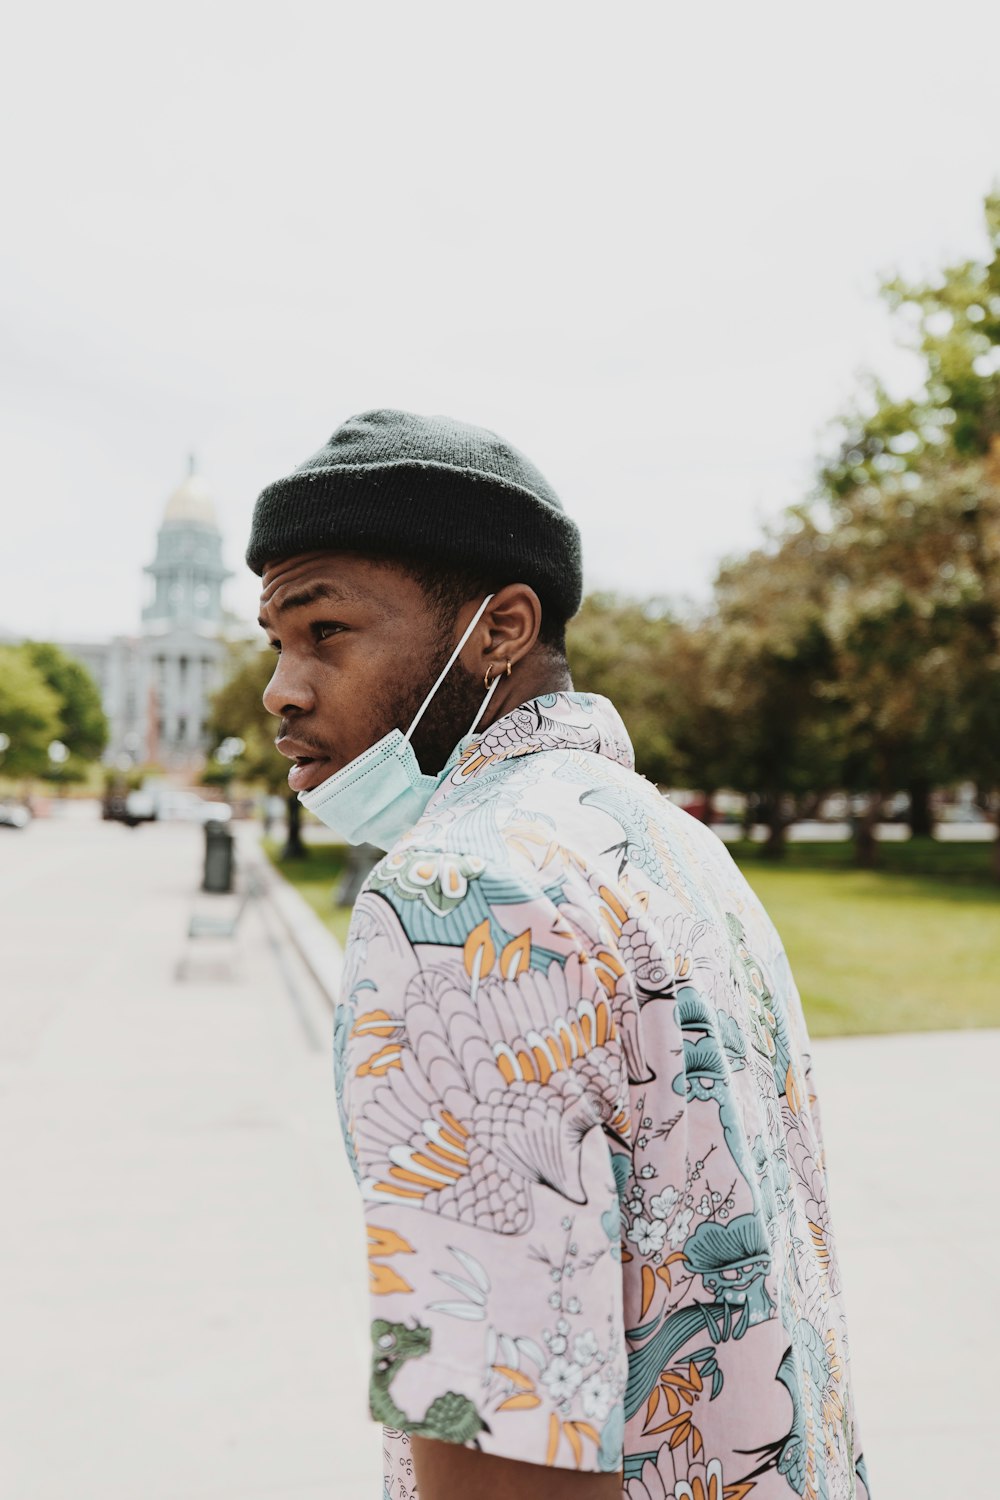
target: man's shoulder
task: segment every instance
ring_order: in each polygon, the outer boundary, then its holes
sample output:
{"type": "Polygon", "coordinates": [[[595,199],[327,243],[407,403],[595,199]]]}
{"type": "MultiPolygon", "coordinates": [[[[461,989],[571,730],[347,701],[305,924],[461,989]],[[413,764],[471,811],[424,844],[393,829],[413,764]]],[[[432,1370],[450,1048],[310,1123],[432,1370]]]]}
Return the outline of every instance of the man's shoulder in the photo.
{"type": "Polygon", "coordinates": [[[523,812],[545,814],[557,809],[564,815],[572,809],[588,807],[591,794],[619,799],[624,812],[632,810],[645,799],[654,814],[658,806],[669,816],[664,797],[653,784],[630,767],[608,757],[569,745],[537,751],[512,750],[491,756],[489,760],[471,761],[456,767],[435,797],[421,823],[451,818],[459,819],[484,804],[508,811],[515,806],[523,812]]]}
{"type": "Polygon", "coordinates": [[[570,747],[560,747],[536,753],[495,758],[466,776],[460,765],[431,801],[424,815],[392,852],[415,848],[481,857],[493,864],[521,865],[525,829],[532,828],[537,838],[547,834],[554,845],[583,855],[606,848],[616,839],[629,849],[643,842],[684,843],[690,852],[699,844],[707,855],[718,847],[724,861],[728,858],[726,848],[709,829],[676,805],[656,785],[630,767],[609,758],[570,747]]]}
{"type": "Polygon", "coordinates": [[[503,903],[549,897],[571,884],[577,900],[586,899],[586,886],[650,885],[660,907],[677,900],[688,909],[735,898],[740,906],[757,903],[725,845],[712,830],[676,805],[652,783],[633,770],[606,757],[568,747],[493,762],[464,781],[457,776],[431,804],[411,830],[378,862],[365,888],[410,894],[432,889],[446,905],[463,900],[471,882],[488,897],[503,903]]]}
{"type": "Polygon", "coordinates": [[[493,817],[495,809],[487,803],[478,811],[466,808],[466,816],[425,816],[376,863],[365,880],[363,894],[381,895],[393,908],[420,909],[428,915],[469,921],[471,912],[478,912],[480,920],[486,907],[545,901],[551,893],[553,871],[542,877],[527,848],[493,817]]]}

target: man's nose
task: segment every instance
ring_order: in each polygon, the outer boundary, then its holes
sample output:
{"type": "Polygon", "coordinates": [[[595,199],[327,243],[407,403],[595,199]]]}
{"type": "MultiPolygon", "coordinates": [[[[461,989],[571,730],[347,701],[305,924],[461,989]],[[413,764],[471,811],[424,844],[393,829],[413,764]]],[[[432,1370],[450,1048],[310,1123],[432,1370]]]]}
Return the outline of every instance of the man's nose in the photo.
{"type": "Polygon", "coordinates": [[[296,667],[288,653],[283,653],[279,657],[271,678],[262,695],[262,702],[268,712],[278,718],[311,711],[315,706],[314,694],[306,670],[296,667]]]}

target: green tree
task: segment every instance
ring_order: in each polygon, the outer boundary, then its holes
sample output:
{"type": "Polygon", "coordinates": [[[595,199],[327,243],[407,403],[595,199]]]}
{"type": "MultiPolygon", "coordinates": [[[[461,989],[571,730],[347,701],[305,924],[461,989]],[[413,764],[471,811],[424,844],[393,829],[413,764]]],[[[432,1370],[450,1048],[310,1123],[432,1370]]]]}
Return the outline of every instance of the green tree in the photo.
{"type": "MultiPolygon", "coordinates": [[[[827,506],[834,549],[839,555],[836,629],[845,701],[850,701],[852,753],[845,768],[848,783],[863,783],[873,794],[859,837],[864,859],[875,859],[873,829],[886,785],[903,784],[909,791],[913,832],[930,832],[929,795],[933,785],[970,777],[977,782],[981,804],[996,814],[996,673],[998,634],[997,490],[1000,485],[1000,189],[995,187],[983,202],[987,249],[984,258],[963,260],[920,282],[893,275],[882,279],[881,290],[905,342],[921,361],[924,381],[912,396],[895,400],[875,374],[866,375],[860,397],[837,422],[836,450],[820,461],[815,505],[827,506]]],[[[1000,878],[1000,841],[994,856],[1000,878]]]]}
{"type": "Polygon", "coordinates": [[[265,648],[244,644],[234,648],[230,673],[225,683],[212,699],[209,728],[217,744],[230,736],[244,740],[244,751],[231,765],[233,772],[246,781],[256,783],[272,794],[287,793],[288,838],[283,858],[303,858],[307,852],[301,838],[301,807],[296,794],[287,789],[289,762],[273,747],[279,721],[264,708],[262,697],[275,665],[273,653],[265,648]]]}
{"type": "Polygon", "coordinates": [[[614,703],[627,725],[635,752],[637,769],[655,783],[668,783],[676,780],[680,762],[672,734],[672,681],[669,669],[671,643],[680,630],[661,600],[630,600],[606,592],[589,595],[567,627],[567,654],[576,689],[604,695],[614,703]]]}
{"type": "Polygon", "coordinates": [[[976,785],[980,807],[994,818],[999,828],[992,855],[996,877],[1000,881],[1000,456],[993,453],[984,460],[948,470],[934,479],[933,486],[945,515],[945,529],[952,546],[951,554],[939,551],[943,611],[950,624],[948,655],[939,659],[940,674],[950,685],[948,738],[954,779],[971,779],[976,785]]]}
{"type": "Polygon", "coordinates": [[[904,487],[930,463],[959,463],[989,455],[1000,434],[1000,189],[995,188],[984,200],[987,257],[962,261],[923,281],[908,281],[898,273],[881,279],[880,292],[894,316],[901,340],[920,360],[924,379],[914,395],[895,400],[877,375],[867,371],[858,397],[834,423],[837,436],[835,451],[819,463],[822,489],[840,497],[857,490],[904,487]]]}
{"type": "Polygon", "coordinates": [[[61,733],[61,701],[23,646],[0,646],[0,730],[10,742],[0,758],[0,770],[6,776],[33,776],[45,774],[49,770],[48,747],[61,733]]]}
{"type": "Polygon", "coordinates": [[[675,621],[669,633],[662,668],[668,691],[669,732],[674,754],[673,784],[702,791],[706,798],[706,819],[711,822],[715,793],[729,785],[732,744],[731,715],[724,693],[713,690],[713,673],[725,658],[718,645],[718,629],[712,615],[675,621]]]}
{"type": "Polygon", "coordinates": [[[997,691],[1000,640],[995,539],[1000,523],[996,489],[989,484],[983,465],[931,466],[928,461],[916,487],[858,490],[832,501],[826,565],[831,578],[827,620],[837,659],[836,685],[830,691],[843,707],[846,736],[843,785],[869,794],[869,806],[858,827],[859,861],[870,865],[877,857],[873,830],[889,794],[907,788],[917,824],[931,787],[970,777],[990,777],[986,750],[975,742],[969,725],[987,710],[997,691]]]}
{"type": "Polygon", "coordinates": [[[806,511],[799,507],[770,529],[763,545],[743,558],[727,560],[719,570],[714,587],[714,615],[704,628],[701,717],[714,780],[746,795],[749,821],[765,822],[769,831],[765,852],[774,859],[783,855],[787,828],[795,819],[813,814],[825,794],[839,785],[843,743],[840,705],[830,691],[837,668],[827,625],[826,538],[806,511]]]}
{"type": "Polygon", "coordinates": [[[55,773],[48,764],[42,774],[48,777],[56,776],[61,781],[83,779],[88,764],[100,758],[108,742],[108,723],[102,707],[98,686],[85,666],[52,643],[28,641],[22,647],[25,656],[42,676],[59,700],[59,726],[56,736],[70,750],[70,760],[55,773]]]}
{"type": "Polygon", "coordinates": [[[274,669],[274,656],[269,650],[243,646],[234,649],[229,674],[225,682],[212,698],[208,728],[216,743],[230,737],[242,738],[247,748],[234,764],[234,770],[245,780],[258,783],[273,792],[280,790],[287,779],[288,761],[277,752],[273,743],[279,721],[263,707],[262,696],[274,669]]]}

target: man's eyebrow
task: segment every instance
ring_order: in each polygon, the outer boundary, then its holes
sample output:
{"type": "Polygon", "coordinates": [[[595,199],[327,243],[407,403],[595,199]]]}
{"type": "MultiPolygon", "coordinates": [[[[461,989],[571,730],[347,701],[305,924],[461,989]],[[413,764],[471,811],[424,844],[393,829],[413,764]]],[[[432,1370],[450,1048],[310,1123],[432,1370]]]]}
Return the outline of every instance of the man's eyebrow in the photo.
{"type": "MultiPolygon", "coordinates": [[[[346,602],[357,599],[357,594],[331,583],[320,582],[285,596],[281,603],[275,607],[278,614],[285,614],[294,609],[306,607],[319,600],[326,599],[342,602],[346,602]]],[[[258,624],[264,629],[269,629],[268,623],[262,617],[258,617],[258,624]]]]}

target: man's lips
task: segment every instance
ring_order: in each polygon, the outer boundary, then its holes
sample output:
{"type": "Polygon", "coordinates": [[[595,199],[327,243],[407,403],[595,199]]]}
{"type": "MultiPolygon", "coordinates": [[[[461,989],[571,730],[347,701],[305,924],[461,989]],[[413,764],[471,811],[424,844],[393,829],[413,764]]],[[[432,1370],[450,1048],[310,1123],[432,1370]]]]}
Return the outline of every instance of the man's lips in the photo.
{"type": "Polygon", "coordinates": [[[296,792],[310,791],[333,775],[333,765],[328,758],[297,761],[290,769],[287,779],[289,787],[296,792]]]}
{"type": "Polygon", "coordinates": [[[288,785],[295,792],[312,790],[333,774],[335,768],[331,758],[316,747],[295,741],[287,737],[281,737],[274,742],[280,753],[295,762],[288,772],[288,785]]]}

